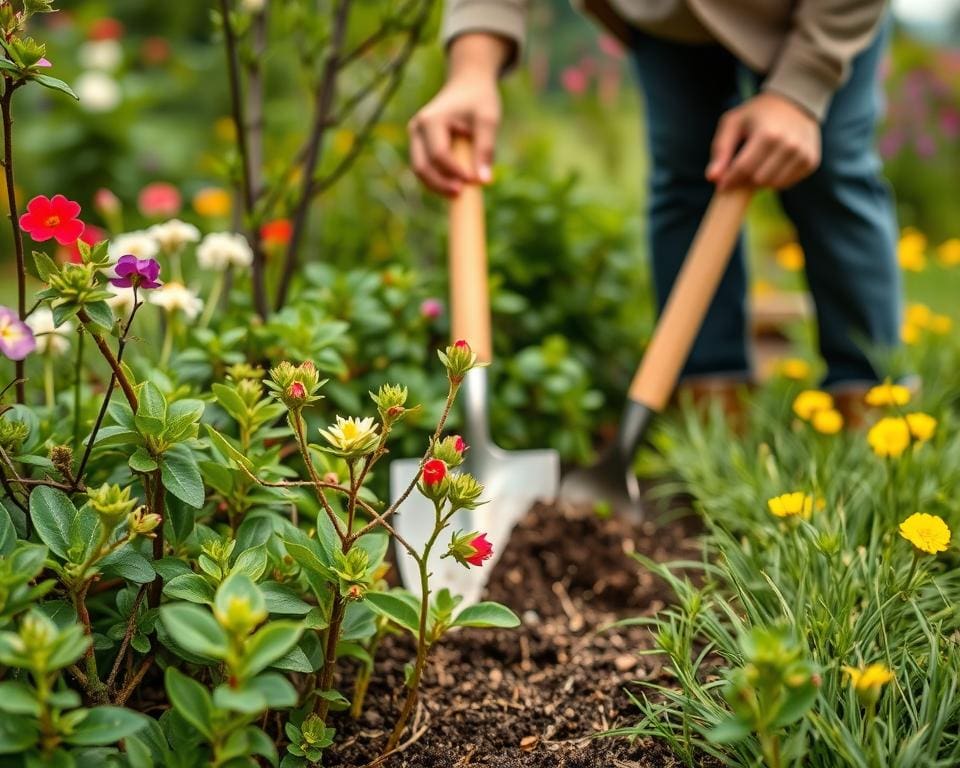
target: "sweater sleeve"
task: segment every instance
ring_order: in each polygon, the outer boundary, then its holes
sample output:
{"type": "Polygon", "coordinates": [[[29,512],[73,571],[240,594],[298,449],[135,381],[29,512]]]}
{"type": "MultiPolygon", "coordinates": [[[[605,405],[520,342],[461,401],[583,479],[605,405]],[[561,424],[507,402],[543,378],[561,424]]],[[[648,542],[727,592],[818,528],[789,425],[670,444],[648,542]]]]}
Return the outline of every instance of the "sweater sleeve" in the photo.
{"type": "Polygon", "coordinates": [[[884,12],[885,0],[801,0],[797,3],[792,20],[792,27],[762,88],[781,94],[807,110],[819,120],[823,120],[833,94],[845,81],[849,74],[851,60],[869,44],[876,32],[884,12]]]}
{"type": "Polygon", "coordinates": [[[518,60],[525,40],[528,0],[447,0],[441,34],[444,47],[448,46],[457,37],[468,32],[485,32],[495,34],[506,39],[512,43],[512,51],[504,69],[510,69],[518,60]]]}

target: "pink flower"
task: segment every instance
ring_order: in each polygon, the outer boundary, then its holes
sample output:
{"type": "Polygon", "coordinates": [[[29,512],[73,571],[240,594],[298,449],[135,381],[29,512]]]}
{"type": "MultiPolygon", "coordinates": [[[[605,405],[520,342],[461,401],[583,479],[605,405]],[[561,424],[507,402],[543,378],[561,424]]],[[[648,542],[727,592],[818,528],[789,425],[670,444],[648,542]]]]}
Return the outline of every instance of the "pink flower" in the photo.
{"type": "Polygon", "coordinates": [[[82,206],[57,193],[52,199],[42,195],[34,197],[27,205],[27,212],[20,217],[20,228],[29,233],[34,242],[44,242],[52,238],[62,245],[74,244],[84,230],[84,223],[77,218],[82,206]]]}
{"type": "Polygon", "coordinates": [[[563,88],[571,95],[581,95],[587,90],[588,84],[588,79],[586,73],[578,67],[566,67],[561,74],[561,83],[563,88]]]}
{"type": "Polygon", "coordinates": [[[51,62],[45,57],[41,57],[33,66],[43,68],[48,68],[53,66],[51,62]]]}
{"type": "Polygon", "coordinates": [[[609,35],[601,35],[599,38],[599,46],[601,51],[608,56],[617,59],[623,58],[623,48],[617,39],[609,35]]]}
{"type": "Polygon", "coordinates": [[[20,321],[17,315],[13,310],[6,307],[0,307],[0,353],[10,359],[18,361],[22,360],[36,348],[36,341],[32,331],[26,324],[20,321]]]}
{"type": "Polygon", "coordinates": [[[94,194],[93,201],[95,209],[104,216],[108,217],[119,212],[121,208],[121,203],[117,196],[110,190],[106,188],[100,188],[94,194]]]}
{"type": "Polygon", "coordinates": [[[455,449],[458,453],[462,455],[469,447],[465,441],[459,434],[454,437],[454,445],[455,449]]]}
{"type": "Polygon", "coordinates": [[[439,459],[430,459],[424,465],[422,473],[423,481],[429,488],[438,484],[445,478],[447,471],[446,463],[439,459]]]}
{"type": "Polygon", "coordinates": [[[146,289],[153,289],[162,286],[158,279],[160,268],[159,263],[153,259],[139,259],[130,253],[120,257],[115,267],[116,277],[109,280],[113,286],[126,288],[135,287],[146,289]]]}
{"type": "Polygon", "coordinates": [[[182,203],[182,198],[177,188],[166,182],[154,182],[143,188],[138,196],[138,208],[144,216],[154,218],[167,218],[175,216],[179,213],[182,203]]]}
{"type": "Polygon", "coordinates": [[[287,392],[287,396],[292,399],[301,400],[306,398],[306,390],[304,386],[301,382],[295,381],[289,385],[287,392]]]}
{"type": "Polygon", "coordinates": [[[419,311],[421,316],[426,319],[431,320],[439,318],[443,313],[443,304],[439,299],[433,298],[427,298],[421,303],[419,311]]]}
{"type": "Polygon", "coordinates": [[[66,246],[70,263],[82,263],[82,259],[78,245],[79,241],[91,246],[106,239],[107,235],[101,228],[88,224],[84,224],[83,230],[79,236],[78,240],[66,246]]]}
{"type": "Polygon", "coordinates": [[[475,553],[464,558],[465,562],[478,567],[481,567],[485,561],[493,556],[493,546],[486,538],[486,533],[481,533],[474,537],[469,543],[475,553]]]}

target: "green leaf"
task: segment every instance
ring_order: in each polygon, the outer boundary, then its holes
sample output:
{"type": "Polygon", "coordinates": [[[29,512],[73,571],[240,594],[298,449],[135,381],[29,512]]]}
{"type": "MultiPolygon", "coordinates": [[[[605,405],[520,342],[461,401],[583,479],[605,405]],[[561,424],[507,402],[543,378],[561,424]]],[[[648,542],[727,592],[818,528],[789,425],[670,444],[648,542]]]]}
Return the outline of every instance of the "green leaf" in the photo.
{"type": "Polygon", "coordinates": [[[154,581],[156,573],[150,561],[130,546],[125,545],[111,553],[101,561],[100,567],[105,575],[119,577],[136,584],[144,584],[154,581]]]}
{"type": "Polygon", "coordinates": [[[375,612],[391,620],[415,635],[419,634],[419,613],[412,608],[410,604],[396,594],[388,592],[368,592],[365,597],[364,602],[375,612]]]}
{"type": "Polygon", "coordinates": [[[297,706],[297,692],[290,682],[283,676],[277,673],[266,673],[257,676],[246,683],[246,687],[260,691],[264,697],[270,709],[283,709],[297,706]]]}
{"type": "Polygon", "coordinates": [[[10,554],[16,545],[17,539],[17,534],[9,514],[4,506],[0,505],[0,556],[6,556],[10,554]]]}
{"type": "Polygon", "coordinates": [[[38,716],[40,711],[40,705],[32,689],[23,682],[15,681],[5,681],[0,684],[0,711],[10,714],[19,715],[29,715],[38,716]]]}
{"type": "Polygon", "coordinates": [[[230,570],[231,574],[238,573],[242,573],[248,576],[251,580],[255,582],[262,576],[266,569],[267,565],[267,552],[265,546],[261,545],[243,551],[237,558],[230,570]]]}
{"type": "Polygon", "coordinates": [[[12,715],[0,718],[0,755],[20,753],[34,746],[37,742],[39,736],[36,723],[32,718],[12,715]]]}
{"type": "Polygon", "coordinates": [[[167,403],[162,393],[156,385],[149,381],[145,381],[140,385],[138,395],[138,407],[135,420],[138,429],[146,435],[156,437],[163,431],[166,422],[167,410],[167,403]]]}
{"type": "Polygon", "coordinates": [[[304,616],[314,607],[302,599],[296,591],[284,585],[274,582],[269,581],[257,584],[264,596],[266,607],[270,614],[291,615],[304,616]]]}
{"type": "Polygon", "coordinates": [[[214,589],[203,577],[194,573],[178,575],[164,585],[163,594],[169,598],[185,600],[194,603],[212,605],[214,598],[214,589]]]}
{"type": "Polygon", "coordinates": [[[750,726],[742,719],[735,717],[730,717],[722,721],[706,732],[706,737],[709,741],[720,744],[727,744],[739,742],[750,737],[752,733],[750,726]]]}
{"type": "Polygon", "coordinates": [[[160,607],[160,616],[164,626],[174,641],[189,652],[208,659],[217,660],[224,659],[228,651],[228,640],[225,633],[208,610],[186,603],[176,603],[160,607]]]}
{"type": "Polygon", "coordinates": [[[207,688],[171,666],[166,669],[165,676],[165,687],[171,703],[177,712],[189,723],[208,739],[212,739],[213,703],[207,688]]]}
{"type": "Polygon", "coordinates": [[[70,96],[74,99],[79,101],[79,98],[69,85],[62,80],[41,74],[33,74],[29,77],[45,88],[61,92],[70,96]]]}
{"type": "MultiPolygon", "coordinates": [[[[48,283],[51,275],[59,273],[59,268],[55,261],[47,254],[41,251],[33,251],[33,257],[36,269],[37,275],[43,282],[48,283]]],[[[9,63],[2,59],[3,63],[9,63]]]]}
{"type": "Polygon", "coordinates": [[[60,630],[57,642],[47,661],[48,668],[52,670],[66,667],[78,660],[86,652],[92,641],[91,637],[85,634],[83,627],[78,624],[72,624],[60,630]]]}
{"type": "Polygon", "coordinates": [[[302,648],[295,646],[290,651],[280,658],[274,661],[271,665],[272,668],[287,671],[306,673],[310,673],[315,671],[314,666],[302,648]]]}
{"type": "Polygon", "coordinates": [[[141,446],[137,448],[128,460],[128,464],[134,472],[148,473],[155,471],[159,466],[156,461],[152,458],[145,448],[141,446]]]}
{"type": "Polygon", "coordinates": [[[189,447],[183,444],[177,444],[170,447],[164,454],[160,463],[162,480],[165,487],[171,494],[185,503],[195,508],[202,508],[205,498],[203,480],[195,458],[189,447]]]}
{"type": "Polygon", "coordinates": [[[38,535],[51,551],[66,560],[70,544],[70,530],[72,522],[79,512],[66,494],[61,491],[45,486],[37,486],[30,495],[29,502],[30,516],[38,535]]]}
{"type": "Polygon", "coordinates": [[[211,425],[205,424],[207,434],[219,452],[226,458],[233,461],[251,471],[253,471],[253,464],[246,456],[237,449],[222,435],[211,425]]]}
{"type": "Polygon", "coordinates": [[[137,732],[146,725],[146,718],[141,714],[125,708],[109,706],[98,706],[88,711],[87,715],[74,729],[72,733],[64,736],[65,741],[72,744],[86,746],[94,746],[111,744],[137,732]]]}
{"type": "Polygon", "coordinates": [[[262,593],[249,577],[241,573],[228,576],[221,584],[217,590],[215,597],[216,610],[223,614],[228,614],[231,602],[235,599],[245,601],[252,613],[265,612],[265,603],[262,593]]]}
{"type": "Polygon", "coordinates": [[[480,602],[466,608],[458,614],[452,626],[485,628],[485,627],[508,628],[514,628],[520,625],[520,621],[516,614],[508,608],[498,603],[492,602],[480,602]]]}
{"type": "Polygon", "coordinates": [[[99,447],[106,447],[116,445],[138,445],[142,443],[142,438],[138,432],[130,430],[126,426],[116,425],[101,427],[96,436],[95,445],[99,447]]]}
{"type": "Polygon", "coordinates": [[[164,439],[169,442],[178,442],[190,437],[196,437],[198,429],[197,424],[202,417],[206,406],[202,401],[194,399],[183,399],[170,404],[166,420],[166,424],[163,434],[164,439]]]}
{"type": "Polygon", "coordinates": [[[104,301],[95,301],[84,305],[84,309],[93,321],[98,325],[109,331],[112,328],[116,321],[112,312],[108,304],[104,301]]]}
{"type": "Polygon", "coordinates": [[[234,711],[249,715],[259,714],[267,709],[267,702],[260,691],[242,686],[238,688],[232,688],[226,684],[221,684],[214,689],[213,700],[214,705],[219,709],[234,711]]]}
{"type": "Polygon", "coordinates": [[[245,644],[242,668],[244,676],[255,675],[269,666],[275,661],[286,655],[296,644],[302,634],[303,628],[301,624],[290,621],[276,620],[268,623],[256,632],[245,644]]]}
{"type": "Polygon", "coordinates": [[[220,383],[213,383],[211,389],[217,402],[235,421],[240,422],[246,419],[247,409],[246,405],[238,393],[232,388],[220,383]]]}

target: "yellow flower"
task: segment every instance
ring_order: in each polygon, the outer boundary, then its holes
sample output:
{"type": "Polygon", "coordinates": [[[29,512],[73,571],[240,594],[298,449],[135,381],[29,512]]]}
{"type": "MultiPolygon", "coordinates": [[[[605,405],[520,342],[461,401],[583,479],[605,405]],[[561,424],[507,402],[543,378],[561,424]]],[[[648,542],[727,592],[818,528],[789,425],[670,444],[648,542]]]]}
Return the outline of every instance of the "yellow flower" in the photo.
{"type": "Polygon", "coordinates": [[[811,422],[815,430],[821,434],[830,435],[836,434],[843,428],[844,421],[841,413],[835,409],[818,410],[813,414],[811,422]]]}
{"type": "Polygon", "coordinates": [[[899,534],[920,551],[929,554],[934,554],[944,551],[948,548],[951,537],[951,531],[943,519],[938,516],[925,513],[914,513],[901,523],[899,527],[899,534]]]}
{"type": "Polygon", "coordinates": [[[234,120],[228,116],[224,116],[215,120],[213,127],[215,136],[219,141],[226,142],[231,142],[235,141],[236,133],[234,120]]]}
{"type": "Polygon", "coordinates": [[[905,419],[897,417],[887,417],[878,421],[869,431],[867,437],[868,442],[875,454],[881,457],[897,458],[906,450],[910,443],[911,436],[909,428],[905,419]]]}
{"type": "Polygon", "coordinates": [[[786,378],[798,381],[802,381],[808,379],[811,373],[811,365],[806,361],[799,358],[787,358],[779,362],[778,369],[780,374],[786,378]]]}
{"type": "Polygon", "coordinates": [[[808,519],[811,515],[814,503],[813,497],[800,491],[783,494],[769,499],[767,503],[768,509],[774,516],[782,518],[798,516],[808,519]]]}
{"type": "Polygon", "coordinates": [[[775,259],[779,266],[783,269],[790,272],[796,272],[803,269],[805,262],[803,250],[798,243],[792,242],[784,245],[778,248],[775,253],[775,259]]]}
{"type": "Polygon", "coordinates": [[[756,279],[751,286],[751,292],[753,296],[757,297],[770,295],[777,292],[777,287],[769,281],[761,279],[756,279]]]}
{"type": "Polygon", "coordinates": [[[908,271],[921,272],[926,266],[926,256],[927,238],[916,229],[907,227],[903,230],[898,246],[898,258],[901,268],[908,271]]]}
{"type": "Polygon", "coordinates": [[[866,393],[865,398],[866,404],[874,407],[893,406],[902,406],[908,404],[911,396],[909,390],[904,386],[892,384],[889,379],[882,384],[873,387],[866,393]]]}
{"type": "Polygon", "coordinates": [[[193,202],[194,210],[201,216],[209,218],[223,218],[230,214],[232,203],[231,195],[223,188],[208,187],[200,190],[194,195],[193,202]]]}
{"type": "Polygon", "coordinates": [[[827,393],[817,390],[806,390],[799,393],[796,397],[793,403],[793,410],[796,415],[802,419],[806,420],[810,420],[816,411],[829,410],[833,408],[833,397],[827,393]]]}
{"type": "Polygon", "coordinates": [[[921,328],[926,328],[929,324],[933,315],[932,311],[927,305],[920,303],[910,303],[905,310],[905,321],[921,328]]]}
{"type": "Polygon", "coordinates": [[[905,416],[910,433],[914,439],[920,442],[924,442],[931,439],[936,429],[938,423],[937,419],[925,413],[919,412],[910,413],[905,416]]]}
{"type": "Polygon", "coordinates": [[[882,687],[894,679],[893,673],[882,663],[874,663],[861,668],[856,668],[844,665],[843,670],[849,677],[856,694],[863,704],[871,706],[875,704],[879,697],[882,687]]]}
{"type": "Polygon", "coordinates": [[[953,324],[951,319],[948,315],[940,314],[934,314],[930,321],[929,327],[932,332],[938,335],[946,335],[950,333],[953,324]]]}
{"type": "Polygon", "coordinates": [[[380,439],[378,432],[379,425],[375,424],[372,417],[361,419],[350,417],[346,419],[338,415],[335,424],[330,426],[327,430],[320,429],[321,434],[337,452],[349,457],[356,457],[369,453],[375,449],[380,439]]]}
{"type": "Polygon", "coordinates": [[[939,262],[943,267],[948,267],[960,265],[960,238],[951,238],[941,244],[937,249],[937,254],[939,262]]]}
{"type": "Polygon", "coordinates": [[[901,327],[900,338],[903,343],[909,346],[915,345],[919,340],[921,329],[910,323],[906,322],[901,327]]]}

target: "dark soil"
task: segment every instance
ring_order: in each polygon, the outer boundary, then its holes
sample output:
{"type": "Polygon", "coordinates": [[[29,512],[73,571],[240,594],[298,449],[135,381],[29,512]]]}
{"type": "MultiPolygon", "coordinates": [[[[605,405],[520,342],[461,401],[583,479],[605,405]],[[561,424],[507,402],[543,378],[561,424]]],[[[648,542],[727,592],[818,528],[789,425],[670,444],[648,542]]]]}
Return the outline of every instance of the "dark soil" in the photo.
{"type": "MultiPolygon", "coordinates": [[[[695,524],[690,520],[636,526],[619,519],[602,520],[581,510],[537,507],[520,523],[492,573],[487,597],[512,607],[523,619],[522,627],[512,631],[468,630],[447,638],[434,652],[422,687],[419,737],[385,763],[387,768],[662,768],[681,765],[665,745],[619,738],[590,738],[595,733],[635,723],[638,716],[624,689],[638,681],[670,683],[659,656],[639,656],[637,652],[652,647],[649,631],[639,627],[602,629],[621,618],[654,614],[672,598],[664,586],[630,556],[635,551],[663,561],[696,555],[695,524]]],[[[392,638],[382,647],[365,714],[356,723],[344,715],[336,722],[338,745],[324,757],[326,767],[359,768],[375,758],[394,719],[405,665],[412,657],[412,645],[404,639],[392,638]]]]}

